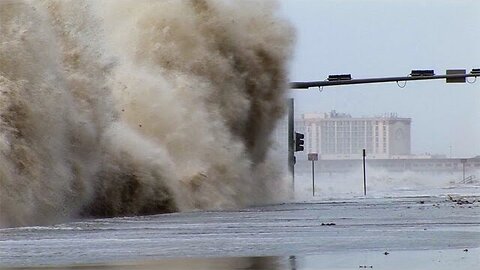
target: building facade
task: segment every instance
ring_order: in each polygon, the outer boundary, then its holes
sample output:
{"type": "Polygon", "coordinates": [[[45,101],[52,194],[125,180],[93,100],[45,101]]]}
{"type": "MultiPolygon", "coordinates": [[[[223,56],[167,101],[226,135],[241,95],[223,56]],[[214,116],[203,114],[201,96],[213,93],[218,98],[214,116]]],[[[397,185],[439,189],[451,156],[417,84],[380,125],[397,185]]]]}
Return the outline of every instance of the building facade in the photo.
{"type": "Polygon", "coordinates": [[[347,114],[333,112],[322,114],[303,114],[301,119],[297,120],[295,124],[296,130],[305,134],[305,156],[309,153],[318,153],[321,159],[355,159],[360,157],[364,148],[369,158],[376,158],[381,159],[409,155],[411,154],[411,141],[410,137],[411,127],[411,118],[399,118],[396,114],[392,114],[376,117],[366,117],[354,118],[347,114]]]}

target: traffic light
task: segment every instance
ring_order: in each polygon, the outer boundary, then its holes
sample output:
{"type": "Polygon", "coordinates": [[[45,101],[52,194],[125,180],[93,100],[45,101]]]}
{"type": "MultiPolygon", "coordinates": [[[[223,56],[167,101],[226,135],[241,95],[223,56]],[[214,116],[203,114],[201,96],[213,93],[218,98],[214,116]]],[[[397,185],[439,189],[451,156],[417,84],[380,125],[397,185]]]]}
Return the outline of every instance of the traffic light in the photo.
{"type": "Polygon", "coordinates": [[[304,134],[303,134],[296,132],[295,133],[295,152],[300,151],[304,151],[304,134]]]}

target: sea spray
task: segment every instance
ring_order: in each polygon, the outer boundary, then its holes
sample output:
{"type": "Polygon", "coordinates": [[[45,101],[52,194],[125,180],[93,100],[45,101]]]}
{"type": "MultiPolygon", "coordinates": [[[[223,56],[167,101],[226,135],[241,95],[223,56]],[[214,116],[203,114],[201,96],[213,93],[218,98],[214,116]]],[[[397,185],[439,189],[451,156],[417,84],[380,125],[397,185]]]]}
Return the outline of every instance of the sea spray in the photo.
{"type": "Polygon", "coordinates": [[[292,28],[278,16],[276,2],[268,1],[107,1],[0,1],[0,226],[12,226],[51,223],[81,216],[114,216],[162,213],[182,210],[231,208],[268,202],[286,192],[283,172],[276,163],[270,150],[270,134],[277,120],[282,116],[286,85],[286,66],[292,47],[292,28]]]}

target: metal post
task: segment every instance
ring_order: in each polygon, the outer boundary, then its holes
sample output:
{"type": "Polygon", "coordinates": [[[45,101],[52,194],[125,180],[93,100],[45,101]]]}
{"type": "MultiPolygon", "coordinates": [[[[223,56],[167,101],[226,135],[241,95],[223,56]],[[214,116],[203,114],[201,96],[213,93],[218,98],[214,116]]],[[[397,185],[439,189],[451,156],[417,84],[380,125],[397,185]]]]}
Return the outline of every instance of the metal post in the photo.
{"type": "Polygon", "coordinates": [[[467,161],[467,159],[460,159],[461,164],[462,162],[462,167],[463,167],[462,169],[463,173],[462,182],[465,182],[465,165],[467,161]]]}
{"type": "Polygon", "coordinates": [[[296,262],[296,256],[289,256],[290,268],[290,270],[295,270],[297,269],[296,262]]]}
{"type": "Polygon", "coordinates": [[[295,144],[294,139],[294,99],[289,97],[287,106],[288,108],[288,164],[289,172],[291,173],[292,177],[292,193],[294,197],[295,191],[294,167],[295,162],[294,151],[295,144]]]}
{"type": "Polygon", "coordinates": [[[307,156],[309,161],[312,161],[312,193],[314,197],[315,195],[315,163],[314,163],[317,159],[318,161],[318,153],[308,153],[308,155],[307,156]]]}
{"type": "Polygon", "coordinates": [[[313,196],[315,196],[315,180],[314,163],[316,161],[312,160],[312,184],[313,196]]]}
{"type": "Polygon", "coordinates": [[[366,151],[367,150],[363,149],[363,169],[364,191],[364,195],[365,197],[367,193],[366,174],[366,168],[365,164],[366,156],[366,151]]]}

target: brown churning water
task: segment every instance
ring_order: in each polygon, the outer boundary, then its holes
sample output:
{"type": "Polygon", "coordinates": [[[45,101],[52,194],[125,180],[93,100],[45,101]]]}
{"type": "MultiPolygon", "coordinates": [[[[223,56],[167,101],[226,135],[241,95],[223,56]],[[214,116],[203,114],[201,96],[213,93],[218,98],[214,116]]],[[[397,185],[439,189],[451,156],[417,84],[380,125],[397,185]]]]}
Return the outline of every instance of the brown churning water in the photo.
{"type": "Polygon", "coordinates": [[[284,175],[271,156],[270,136],[276,122],[283,114],[286,89],[286,65],[291,55],[293,31],[289,24],[279,17],[277,3],[273,1],[206,1],[154,0],[57,1],[44,0],[40,1],[0,1],[0,227],[53,223],[83,216],[113,216],[148,214],[199,209],[225,209],[268,202],[285,193],[284,175]]]}

